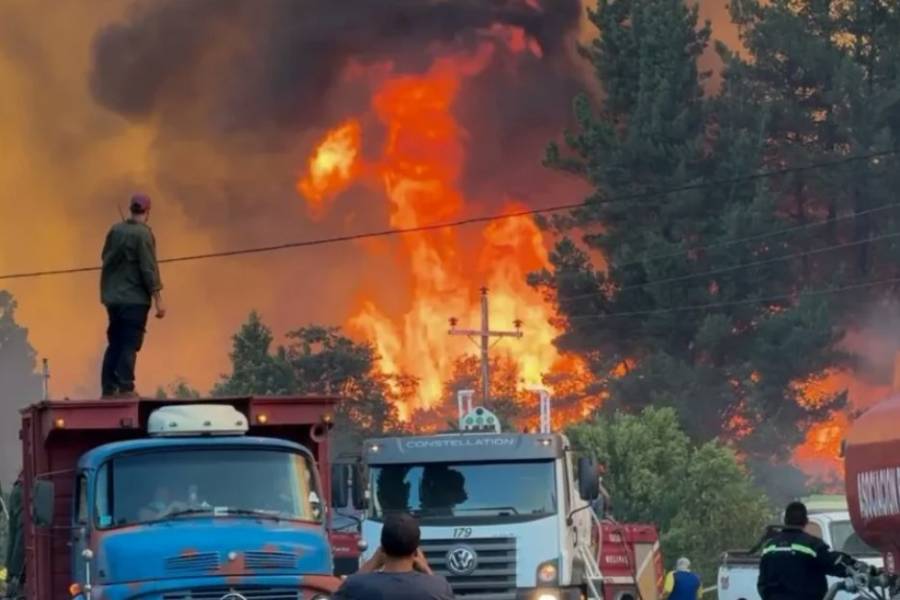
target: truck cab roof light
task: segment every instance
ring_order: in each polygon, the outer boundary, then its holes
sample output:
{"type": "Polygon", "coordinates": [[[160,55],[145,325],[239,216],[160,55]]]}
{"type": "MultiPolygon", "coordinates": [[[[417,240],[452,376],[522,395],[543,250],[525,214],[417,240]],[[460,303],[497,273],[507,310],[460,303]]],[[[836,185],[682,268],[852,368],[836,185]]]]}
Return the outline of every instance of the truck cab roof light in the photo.
{"type": "Polygon", "coordinates": [[[549,446],[553,443],[551,438],[542,438],[538,440],[538,443],[543,446],[549,446]]]}
{"type": "Polygon", "coordinates": [[[263,425],[267,424],[268,420],[268,415],[264,413],[257,415],[256,419],[258,423],[263,425]]]}
{"type": "Polygon", "coordinates": [[[379,444],[374,444],[373,442],[368,448],[368,450],[372,453],[376,453],[380,451],[380,447],[379,444]]]}
{"type": "Polygon", "coordinates": [[[54,423],[55,427],[58,428],[64,428],[65,426],[65,420],[62,418],[57,418],[54,423]]]}
{"type": "Polygon", "coordinates": [[[248,424],[245,416],[230,405],[208,404],[187,404],[160,408],[151,413],[148,423],[148,434],[153,437],[180,436],[228,435],[244,435],[248,430],[248,424]]]}
{"type": "Polygon", "coordinates": [[[500,433],[501,430],[499,418],[492,412],[482,407],[477,407],[472,410],[460,418],[459,427],[460,431],[467,432],[489,432],[500,433]]]}

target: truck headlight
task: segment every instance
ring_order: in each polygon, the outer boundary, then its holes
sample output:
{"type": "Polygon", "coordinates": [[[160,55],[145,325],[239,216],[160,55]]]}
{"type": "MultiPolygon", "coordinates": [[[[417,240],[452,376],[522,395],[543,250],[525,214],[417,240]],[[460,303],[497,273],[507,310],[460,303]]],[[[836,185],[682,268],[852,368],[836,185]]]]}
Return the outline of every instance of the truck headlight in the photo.
{"type": "Polygon", "coordinates": [[[313,596],[311,600],[330,600],[330,596],[326,594],[318,594],[314,596],[313,596]]]}
{"type": "Polygon", "coordinates": [[[539,564],[537,571],[537,581],[539,586],[555,585],[558,580],[558,562],[556,559],[539,564]]]}
{"type": "Polygon", "coordinates": [[[554,592],[544,592],[537,596],[537,600],[559,600],[558,594],[554,592]]]}

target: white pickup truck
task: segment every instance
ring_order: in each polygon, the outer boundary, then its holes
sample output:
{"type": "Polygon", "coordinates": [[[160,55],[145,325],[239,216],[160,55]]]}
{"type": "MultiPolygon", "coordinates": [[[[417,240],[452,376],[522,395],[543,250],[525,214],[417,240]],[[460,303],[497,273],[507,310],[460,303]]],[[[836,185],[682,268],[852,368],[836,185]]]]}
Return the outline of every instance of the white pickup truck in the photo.
{"type": "MultiPolygon", "coordinates": [[[[880,553],[863,542],[853,530],[848,511],[811,512],[807,532],[820,538],[833,549],[850,555],[857,559],[879,567],[883,566],[883,561],[880,553]]],[[[757,582],[759,571],[760,545],[748,551],[732,551],[724,554],[719,570],[717,584],[718,600],[761,600],[757,590],[757,582]]],[[[841,592],[835,600],[851,600],[854,596],[841,592]]]]}

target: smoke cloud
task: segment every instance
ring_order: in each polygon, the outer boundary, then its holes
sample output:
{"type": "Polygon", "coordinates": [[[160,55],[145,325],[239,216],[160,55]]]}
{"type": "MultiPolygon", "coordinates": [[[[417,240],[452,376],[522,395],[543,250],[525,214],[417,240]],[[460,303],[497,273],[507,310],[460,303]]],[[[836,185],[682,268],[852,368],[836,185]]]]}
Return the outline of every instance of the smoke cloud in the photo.
{"type": "Polygon", "coordinates": [[[555,0],[547,13],[534,8],[524,1],[451,0],[435,1],[410,0],[329,2],[324,0],[198,0],[187,3],[174,0],[159,0],[136,3],[124,21],[104,27],[95,38],[91,90],[100,104],[133,119],[147,118],[156,112],[166,115],[165,124],[181,126],[187,108],[201,98],[211,101],[206,123],[189,118],[187,125],[209,125],[225,131],[274,126],[281,131],[314,126],[332,115],[332,94],[350,60],[369,65],[388,60],[401,72],[416,72],[428,68],[435,46],[470,46],[495,23],[520,27],[552,54],[561,51],[569,33],[577,24],[580,12],[579,0],[555,0]]]}
{"type": "MultiPolygon", "coordinates": [[[[468,134],[464,187],[477,212],[525,189],[547,202],[569,197],[569,182],[536,168],[546,141],[559,133],[568,117],[572,94],[581,87],[572,49],[581,11],[577,0],[553,0],[540,12],[534,0],[501,1],[343,0],[216,0],[94,1],[84,6],[38,0],[8,0],[0,6],[0,135],[4,142],[4,160],[0,162],[0,273],[96,264],[104,235],[133,190],[144,190],[154,198],[153,226],[162,257],[385,227],[389,221],[385,204],[372,189],[350,188],[323,222],[310,221],[295,190],[295,181],[320,134],[351,114],[369,119],[371,92],[380,82],[368,74],[382,67],[394,73],[424,71],[439,54],[469,51],[486,41],[496,48],[487,70],[466,82],[456,111],[468,134]],[[520,27],[540,44],[542,58],[507,49],[491,29],[496,24],[520,27]]],[[[138,384],[144,394],[181,376],[204,390],[226,369],[231,335],[254,307],[278,333],[307,322],[342,323],[354,309],[361,282],[377,274],[382,285],[398,276],[390,241],[379,254],[368,251],[365,267],[358,258],[360,248],[352,245],[167,266],[162,271],[170,313],[164,321],[152,321],[139,363],[138,384]]],[[[18,318],[27,328],[40,357],[49,357],[53,396],[95,396],[105,325],[95,274],[2,282],[19,300],[18,318]]],[[[387,305],[403,306],[402,286],[394,286],[387,305]]],[[[374,154],[381,142],[368,138],[374,154]]]]}

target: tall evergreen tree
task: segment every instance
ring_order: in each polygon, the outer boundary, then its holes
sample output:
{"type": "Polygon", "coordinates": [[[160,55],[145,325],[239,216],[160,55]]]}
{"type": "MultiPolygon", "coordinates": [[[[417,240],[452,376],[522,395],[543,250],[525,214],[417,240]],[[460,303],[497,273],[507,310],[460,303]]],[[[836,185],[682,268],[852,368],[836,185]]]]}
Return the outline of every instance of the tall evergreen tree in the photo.
{"type": "Polygon", "coordinates": [[[698,11],[679,0],[602,0],[589,17],[602,34],[585,51],[607,95],[597,107],[581,96],[575,103],[576,131],[566,135],[567,152],[552,144],[548,149],[547,164],[585,175],[597,190],[582,208],[553,223],[563,237],[552,254],[553,271],[536,274],[531,279],[557,301],[566,332],[556,341],[562,349],[587,355],[598,381],[609,393],[606,409],[638,410],[652,404],[675,407],[685,431],[698,440],[729,438],[746,455],[786,458],[808,426],[842,405],[843,395],[836,395],[810,407],[798,386],[844,358],[835,348],[841,333],[835,329],[827,295],[804,295],[803,281],[797,279],[798,262],[770,260],[783,255],[782,247],[763,237],[788,225],[771,190],[773,182],[750,180],[736,184],[711,184],[749,175],[765,165],[766,133],[758,124],[721,119],[722,110],[702,92],[708,74],[698,71],[698,60],[711,38],[709,24],[698,26],[698,11]],[[573,225],[584,234],[579,241],[565,236],[573,225]],[[731,243],[744,238],[758,238],[756,242],[731,243]]]}
{"type": "Polygon", "coordinates": [[[19,410],[31,403],[40,400],[42,385],[41,378],[36,372],[36,353],[28,341],[28,331],[16,322],[15,315],[17,304],[12,295],[0,289],[0,458],[0,488],[8,490],[8,485],[15,479],[21,464],[21,443],[18,435],[20,424],[19,410]]]}
{"type": "MultiPolygon", "coordinates": [[[[893,0],[858,0],[851,2],[813,0],[739,1],[732,5],[733,16],[741,29],[745,50],[742,56],[722,47],[718,48],[726,66],[720,107],[733,107],[730,117],[746,124],[752,122],[763,131],[765,164],[777,166],[839,160],[850,156],[895,150],[900,129],[900,15],[893,0]]],[[[900,245],[896,238],[880,239],[900,229],[900,209],[870,211],[896,202],[894,191],[900,182],[900,169],[894,156],[873,160],[853,162],[839,167],[798,173],[780,182],[774,190],[777,206],[786,219],[800,225],[820,220],[829,222],[827,227],[815,228],[791,240],[791,247],[800,251],[841,244],[841,248],[805,258],[800,276],[815,283],[841,282],[847,284],[896,276],[900,245]]],[[[879,299],[894,293],[890,288],[879,287],[845,296],[838,305],[850,320],[867,311],[858,308],[867,299],[879,299]]]]}
{"type": "Polygon", "coordinates": [[[233,345],[230,357],[232,372],[222,378],[213,390],[213,396],[272,395],[285,395],[297,391],[297,383],[282,349],[271,350],[273,339],[272,332],[262,321],[258,313],[253,311],[239,330],[233,337],[233,345]]]}

